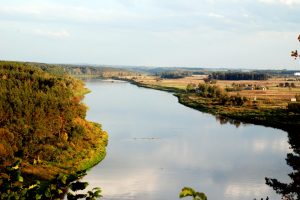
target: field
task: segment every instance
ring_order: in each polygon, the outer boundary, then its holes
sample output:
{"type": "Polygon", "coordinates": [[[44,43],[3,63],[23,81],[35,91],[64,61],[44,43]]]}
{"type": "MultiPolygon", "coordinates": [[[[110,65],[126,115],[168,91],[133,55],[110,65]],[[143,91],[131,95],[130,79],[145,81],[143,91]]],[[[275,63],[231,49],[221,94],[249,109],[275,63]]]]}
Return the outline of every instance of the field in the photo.
{"type": "MultiPolygon", "coordinates": [[[[215,84],[224,89],[229,88],[227,89],[233,88],[233,85],[241,85],[240,89],[237,91],[230,91],[229,94],[232,95],[238,95],[247,97],[251,100],[255,100],[261,104],[261,106],[274,107],[286,107],[289,102],[298,94],[300,94],[300,81],[296,77],[292,78],[286,78],[281,77],[277,78],[272,78],[268,80],[257,81],[255,80],[246,81],[242,80],[236,81],[230,81],[218,80],[215,84]],[[279,87],[280,84],[286,84],[284,83],[294,84],[294,87],[279,87]],[[250,85],[256,86],[252,88],[245,89],[250,85]],[[260,89],[255,89],[255,87],[258,88],[260,89]]],[[[142,84],[163,87],[171,87],[181,89],[185,89],[188,83],[193,83],[197,85],[200,83],[204,83],[204,79],[208,77],[205,75],[192,75],[194,76],[177,79],[162,79],[156,76],[127,76],[126,79],[131,79],[137,82],[142,84]]]]}

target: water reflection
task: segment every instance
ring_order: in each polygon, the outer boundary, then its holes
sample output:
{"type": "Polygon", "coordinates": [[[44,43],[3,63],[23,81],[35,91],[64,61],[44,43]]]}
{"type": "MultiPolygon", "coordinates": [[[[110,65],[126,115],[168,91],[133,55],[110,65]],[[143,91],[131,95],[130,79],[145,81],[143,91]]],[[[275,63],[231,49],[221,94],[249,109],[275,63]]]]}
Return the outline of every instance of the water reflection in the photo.
{"type": "Polygon", "coordinates": [[[222,125],[227,124],[227,123],[232,124],[236,126],[236,128],[240,127],[242,125],[246,126],[247,125],[246,123],[242,123],[241,121],[233,119],[228,118],[221,116],[217,116],[219,115],[215,116],[216,120],[222,125]]]}
{"type": "Polygon", "coordinates": [[[136,199],[153,200],[178,199],[178,194],[183,186],[190,186],[206,193],[210,199],[251,199],[266,196],[276,200],[281,198],[271,188],[265,185],[264,177],[277,177],[284,181],[289,170],[284,162],[284,158],[289,151],[286,133],[277,129],[251,125],[237,127],[233,124],[218,124],[213,116],[186,107],[177,103],[177,99],[169,93],[141,88],[122,82],[115,83],[109,82],[96,81],[86,84],[93,92],[87,95],[85,102],[90,108],[88,115],[88,119],[103,123],[103,128],[109,132],[110,139],[105,160],[99,165],[92,169],[84,179],[90,183],[91,187],[100,186],[103,190],[104,199],[136,199]]]}
{"type": "Polygon", "coordinates": [[[282,198],[288,200],[296,200],[300,199],[300,136],[299,131],[295,130],[289,130],[288,133],[289,143],[291,147],[293,152],[287,154],[286,163],[294,170],[290,173],[289,174],[290,180],[286,182],[281,182],[282,180],[267,178],[266,179],[266,183],[272,187],[278,194],[282,195],[282,198]]]}

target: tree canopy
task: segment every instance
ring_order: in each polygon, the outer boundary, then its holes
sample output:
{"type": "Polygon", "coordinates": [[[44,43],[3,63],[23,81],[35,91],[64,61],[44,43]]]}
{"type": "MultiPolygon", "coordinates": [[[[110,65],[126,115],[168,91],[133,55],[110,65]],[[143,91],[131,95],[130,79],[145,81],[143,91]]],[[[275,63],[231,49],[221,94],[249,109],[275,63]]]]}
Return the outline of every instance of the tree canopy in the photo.
{"type": "Polygon", "coordinates": [[[92,150],[100,147],[100,154],[105,154],[105,147],[107,140],[107,134],[102,130],[100,125],[85,120],[87,108],[81,101],[85,92],[84,83],[69,76],[64,74],[62,68],[55,66],[26,63],[12,62],[5,62],[1,61],[0,66],[0,163],[12,163],[16,157],[23,158],[25,172],[46,178],[50,178],[59,172],[66,172],[69,170],[76,170],[80,168],[84,160],[96,155],[91,155],[92,150]]]}

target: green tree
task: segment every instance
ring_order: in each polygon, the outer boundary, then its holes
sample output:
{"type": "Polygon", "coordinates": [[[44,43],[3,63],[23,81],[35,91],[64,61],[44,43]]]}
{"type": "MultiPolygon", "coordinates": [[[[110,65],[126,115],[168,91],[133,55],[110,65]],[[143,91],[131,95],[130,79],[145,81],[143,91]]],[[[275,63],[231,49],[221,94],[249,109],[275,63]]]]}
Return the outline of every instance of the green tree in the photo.
{"type": "Polygon", "coordinates": [[[196,90],[196,84],[192,83],[189,83],[186,88],[186,91],[189,92],[195,92],[196,90]]]}
{"type": "Polygon", "coordinates": [[[180,198],[191,197],[194,199],[192,200],[207,200],[207,196],[204,194],[206,193],[200,192],[195,191],[193,188],[188,187],[184,187],[180,193],[179,196],[180,198]]]}
{"type": "Polygon", "coordinates": [[[56,178],[46,183],[41,184],[39,181],[29,181],[23,178],[21,171],[21,160],[18,160],[11,165],[1,168],[0,167],[0,172],[2,176],[0,184],[0,200],[23,200],[27,199],[38,200],[42,199],[46,200],[59,199],[63,199],[67,193],[67,200],[79,200],[77,199],[95,200],[101,197],[101,188],[93,188],[92,190],[85,193],[78,193],[82,190],[85,190],[89,183],[77,181],[86,175],[86,171],[80,171],[73,174],[68,175],[57,175],[56,178]]]}

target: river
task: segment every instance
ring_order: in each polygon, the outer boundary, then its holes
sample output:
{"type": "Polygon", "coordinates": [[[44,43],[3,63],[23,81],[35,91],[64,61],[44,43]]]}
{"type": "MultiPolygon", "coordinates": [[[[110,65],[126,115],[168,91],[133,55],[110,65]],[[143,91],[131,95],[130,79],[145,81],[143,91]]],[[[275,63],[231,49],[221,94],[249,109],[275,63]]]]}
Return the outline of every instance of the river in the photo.
{"type": "Polygon", "coordinates": [[[249,200],[269,196],[271,200],[281,199],[269,186],[265,185],[265,177],[273,177],[285,181],[289,180],[287,174],[292,171],[285,163],[286,154],[290,151],[286,132],[277,129],[254,125],[246,125],[220,124],[214,116],[191,109],[178,103],[177,98],[170,93],[138,87],[127,82],[94,80],[85,82],[91,93],[87,94],[84,101],[90,107],[87,116],[88,120],[101,123],[104,130],[109,133],[109,143],[107,149],[107,156],[101,163],[90,170],[84,180],[90,182],[90,188],[99,186],[103,191],[103,199],[116,200],[172,200],[179,199],[178,194],[184,186],[190,186],[201,192],[205,192],[210,200],[249,200]]]}

